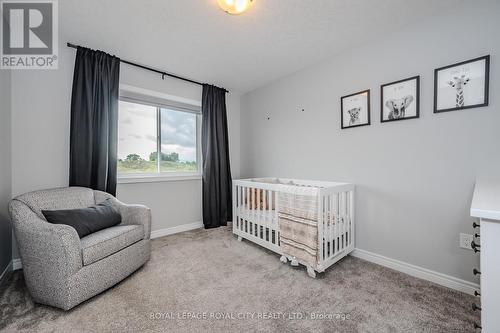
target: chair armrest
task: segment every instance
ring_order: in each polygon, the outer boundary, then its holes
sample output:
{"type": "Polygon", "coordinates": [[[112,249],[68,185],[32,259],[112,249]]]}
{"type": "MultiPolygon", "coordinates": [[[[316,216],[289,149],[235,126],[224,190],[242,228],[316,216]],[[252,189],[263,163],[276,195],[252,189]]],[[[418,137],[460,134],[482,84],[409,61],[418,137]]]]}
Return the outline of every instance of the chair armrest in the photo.
{"type": "Polygon", "coordinates": [[[119,203],[119,211],[122,217],[122,225],[138,224],[142,224],[144,227],[145,235],[145,239],[150,239],[151,227],[151,210],[147,206],[136,204],[132,205],[122,203],[117,200],[119,203]]]}
{"type": "Polygon", "coordinates": [[[126,204],[120,201],[113,196],[107,193],[99,191],[94,191],[95,200],[96,204],[97,204],[105,200],[110,199],[113,205],[120,213],[122,220],[121,225],[143,225],[145,234],[145,239],[150,239],[151,229],[151,209],[144,205],[134,204],[126,204]]]}
{"type": "Polygon", "coordinates": [[[51,281],[53,283],[65,283],[68,277],[72,275],[82,268],[81,246],[79,237],[75,229],[67,225],[59,224],[52,224],[42,219],[26,205],[20,201],[13,199],[9,205],[9,210],[19,248],[24,270],[36,279],[39,280],[51,281]]]}

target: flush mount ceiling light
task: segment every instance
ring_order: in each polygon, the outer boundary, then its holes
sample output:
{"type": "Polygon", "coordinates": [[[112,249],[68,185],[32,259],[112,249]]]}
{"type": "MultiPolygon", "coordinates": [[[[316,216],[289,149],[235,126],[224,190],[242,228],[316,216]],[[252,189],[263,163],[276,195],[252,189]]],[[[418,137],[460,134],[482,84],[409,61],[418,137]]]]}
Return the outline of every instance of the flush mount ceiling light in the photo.
{"type": "Polygon", "coordinates": [[[254,0],[218,0],[218,3],[222,10],[229,14],[236,15],[241,14],[247,10],[250,6],[253,1],[254,0]]]}

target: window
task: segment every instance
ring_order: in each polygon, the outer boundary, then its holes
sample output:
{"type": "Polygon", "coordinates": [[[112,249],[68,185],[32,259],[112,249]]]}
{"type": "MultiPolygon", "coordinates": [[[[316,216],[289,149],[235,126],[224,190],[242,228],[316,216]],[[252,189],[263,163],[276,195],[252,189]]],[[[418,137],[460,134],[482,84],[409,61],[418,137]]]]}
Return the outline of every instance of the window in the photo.
{"type": "Polygon", "coordinates": [[[188,108],[179,106],[179,103],[164,101],[159,102],[157,98],[149,98],[144,96],[140,99],[121,96],[119,104],[118,137],[118,174],[120,178],[144,176],[150,177],[159,176],[174,176],[199,175],[199,146],[199,132],[201,116],[195,105],[188,108]]]}

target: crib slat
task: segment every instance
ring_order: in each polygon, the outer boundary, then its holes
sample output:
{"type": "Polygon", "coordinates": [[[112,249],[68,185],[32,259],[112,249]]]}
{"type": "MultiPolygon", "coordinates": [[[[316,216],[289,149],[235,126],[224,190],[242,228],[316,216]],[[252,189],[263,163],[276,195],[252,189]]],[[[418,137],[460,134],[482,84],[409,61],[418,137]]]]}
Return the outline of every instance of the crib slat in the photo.
{"type": "Polygon", "coordinates": [[[239,225],[239,230],[241,230],[241,221],[243,210],[243,186],[240,186],[240,190],[239,188],[240,194],[240,199],[239,197],[240,203],[240,211],[239,209],[240,214],[240,218],[238,219],[239,225]]]}
{"type": "Polygon", "coordinates": [[[339,251],[339,238],[338,238],[340,227],[339,228],[340,220],[340,201],[339,203],[340,198],[339,194],[335,194],[335,237],[335,243],[334,245],[335,253],[339,251]]]}
{"type": "Polygon", "coordinates": [[[344,192],[340,193],[340,213],[341,221],[339,225],[340,228],[339,233],[339,242],[340,250],[344,249],[343,248],[343,239],[342,234],[343,236],[344,215],[344,192]]]}
{"type": "Polygon", "coordinates": [[[245,188],[243,185],[241,188],[241,206],[240,210],[241,214],[240,224],[240,228],[241,232],[243,229],[242,225],[243,225],[244,216],[244,212],[245,206],[244,208],[245,202],[245,188]]]}
{"type": "Polygon", "coordinates": [[[329,215],[328,217],[329,203],[328,196],[324,195],[325,196],[321,196],[321,200],[323,200],[323,221],[322,225],[323,231],[323,237],[321,241],[322,249],[324,252],[324,258],[326,259],[329,257],[328,252],[328,241],[329,235],[328,231],[329,215]]]}
{"type": "Polygon", "coordinates": [[[332,255],[331,246],[332,248],[331,240],[333,231],[332,230],[332,194],[328,195],[326,199],[328,206],[326,218],[327,220],[325,228],[327,230],[325,238],[326,246],[328,250],[327,252],[328,256],[326,257],[330,257],[332,255]]]}
{"type": "Polygon", "coordinates": [[[261,207],[261,200],[260,195],[261,191],[259,188],[257,191],[257,229],[255,233],[256,237],[259,237],[261,220],[261,212],[262,214],[261,207]]]}
{"type": "MultiPolygon", "coordinates": [[[[269,241],[271,242],[272,240],[272,231],[278,223],[278,219],[275,220],[274,217],[272,208],[273,208],[273,205],[274,191],[270,190],[269,193],[269,218],[268,223],[269,221],[269,226],[267,229],[267,236],[269,241]]],[[[275,210],[277,208],[275,207],[274,207],[275,210]]]]}
{"type": "Polygon", "coordinates": [[[232,199],[233,215],[232,223],[233,225],[233,232],[235,228],[236,230],[237,222],[236,224],[238,214],[237,209],[238,211],[238,204],[237,200],[238,196],[237,192],[238,190],[238,186],[233,183],[232,199]]]}
{"type": "MultiPolygon", "coordinates": [[[[324,222],[323,215],[324,211],[323,206],[324,206],[323,199],[320,195],[318,202],[319,204],[318,215],[318,219],[319,219],[318,223],[320,226],[320,228],[318,228],[318,236],[320,240],[323,240],[323,226],[324,222]]],[[[323,241],[321,241],[319,251],[319,259],[320,263],[323,263],[324,259],[324,254],[322,246],[323,241]]]]}
{"type": "Polygon", "coordinates": [[[240,205],[241,198],[240,191],[241,186],[237,186],[237,194],[236,198],[237,206],[237,221],[235,221],[237,229],[239,230],[239,223],[241,214],[240,213],[241,208],[240,205]]]}
{"type": "Polygon", "coordinates": [[[240,228],[242,232],[244,230],[245,210],[245,206],[246,192],[245,187],[242,187],[241,191],[242,195],[242,207],[241,209],[242,213],[242,217],[240,225],[241,228],[240,228]]]}
{"type": "Polygon", "coordinates": [[[263,192],[264,197],[263,200],[264,207],[263,205],[263,218],[261,222],[262,226],[261,234],[261,238],[264,240],[266,240],[266,226],[268,222],[267,220],[269,207],[268,196],[268,190],[267,189],[263,190],[263,192]]]}
{"type": "Polygon", "coordinates": [[[267,220],[267,211],[268,207],[267,196],[267,191],[265,188],[263,191],[263,196],[262,201],[263,205],[262,210],[262,214],[261,227],[259,227],[260,231],[260,238],[264,240],[265,240],[265,227],[267,220]]]}
{"type": "Polygon", "coordinates": [[[232,193],[233,203],[232,201],[233,207],[233,215],[232,219],[233,227],[233,232],[236,228],[237,230],[237,219],[238,213],[237,215],[238,203],[237,201],[238,195],[237,196],[238,187],[237,185],[233,185],[233,189],[232,193]]]}
{"type": "Polygon", "coordinates": [[[325,203],[325,196],[319,195],[318,200],[322,207],[319,212],[318,216],[317,229],[318,227],[318,251],[319,251],[323,254],[323,258],[326,258],[327,254],[326,255],[325,241],[324,241],[326,237],[325,234],[325,212],[326,208],[325,203]],[[323,235],[320,237],[319,235],[323,235]]]}
{"type": "MultiPolygon", "coordinates": [[[[276,229],[275,234],[277,235],[279,227],[278,216],[278,195],[275,191],[271,190],[270,192],[269,201],[269,219],[270,223],[269,232],[269,241],[272,242],[273,238],[272,231],[276,229]],[[273,201],[274,203],[274,213],[273,210],[273,201]]],[[[277,236],[274,237],[278,238],[277,236]]]]}
{"type": "Polygon", "coordinates": [[[334,213],[333,210],[334,199],[333,195],[329,195],[329,227],[328,225],[329,233],[328,239],[329,249],[329,256],[331,257],[333,254],[333,241],[332,243],[333,237],[334,213]]]}
{"type": "MultiPolygon", "coordinates": [[[[275,218],[271,228],[269,230],[269,238],[272,243],[277,245],[278,243],[278,217],[277,212],[278,214],[277,210],[274,215],[275,216],[271,215],[271,216],[275,218]]],[[[274,199],[275,195],[277,196],[277,193],[273,191],[274,192],[272,194],[274,199]]],[[[272,214],[272,210],[271,213],[272,214]]]]}
{"type": "Polygon", "coordinates": [[[346,235],[345,246],[348,247],[351,245],[350,239],[351,235],[350,224],[351,226],[351,197],[349,193],[350,192],[346,192],[346,224],[345,229],[346,235]]]}
{"type": "Polygon", "coordinates": [[[326,207],[327,205],[327,207],[325,211],[325,221],[324,221],[326,233],[325,231],[325,249],[326,247],[325,253],[325,257],[326,259],[330,257],[330,252],[329,248],[330,244],[331,232],[330,234],[331,216],[330,212],[331,210],[331,202],[330,195],[329,195],[325,197],[326,207]]]}
{"type": "Polygon", "coordinates": [[[331,209],[332,220],[331,231],[331,251],[330,249],[331,256],[333,256],[335,252],[335,236],[336,218],[336,209],[335,211],[336,203],[336,198],[335,194],[332,194],[331,197],[332,204],[331,209]]]}
{"type": "Polygon", "coordinates": [[[344,226],[345,233],[345,237],[344,235],[345,241],[345,247],[347,248],[349,244],[348,241],[347,237],[349,233],[349,228],[348,230],[349,224],[349,194],[346,190],[345,195],[345,203],[346,207],[345,217],[345,228],[344,226]]]}
{"type": "Polygon", "coordinates": [[[346,244],[345,239],[345,231],[346,223],[347,207],[346,192],[342,192],[342,202],[343,200],[342,206],[343,212],[342,217],[343,215],[342,224],[342,248],[344,249],[346,244]]]}
{"type": "Polygon", "coordinates": [[[253,215],[253,209],[252,211],[253,205],[253,190],[250,186],[249,191],[249,203],[247,214],[248,214],[248,218],[247,225],[248,223],[247,232],[250,233],[251,231],[251,223],[253,215]]]}
{"type": "Polygon", "coordinates": [[[339,193],[338,200],[338,225],[337,232],[338,230],[336,237],[337,235],[337,247],[338,251],[341,251],[342,249],[341,239],[342,227],[342,197],[341,193],[339,193]]]}
{"type": "Polygon", "coordinates": [[[251,189],[252,193],[252,206],[251,210],[252,214],[252,228],[249,232],[253,234],[251,235],[255,235],[255,230],[256,212],[256,194],[257,190],[254,188],[251,189]]]}
{"type": "Polygon", "coordinates": [[[350,220],[349,218],[350,226],[350,231],[349,235],[350,239],[350,247],[354,242],[354,191],[350,191],[350,220]]]}

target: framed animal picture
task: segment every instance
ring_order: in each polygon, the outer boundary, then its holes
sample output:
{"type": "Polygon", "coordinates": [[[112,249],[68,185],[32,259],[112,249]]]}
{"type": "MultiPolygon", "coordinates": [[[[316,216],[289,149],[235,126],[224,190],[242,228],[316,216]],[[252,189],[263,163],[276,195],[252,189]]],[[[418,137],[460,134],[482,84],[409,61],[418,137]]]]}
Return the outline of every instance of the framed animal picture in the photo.
{"type": "Polygon", "coordinates": [[[434,113],[444,112],[486,106],[488,105],[489,75],[489,69],[490,55],[435,69],[434,80],[434,113]]]}
{"type": "Polygon", "coordinates": [[[420,76],[413,77],[381,85],[381,122],[385,122],[401,120],[419,118],[420,76]]]}
{"type": "Polygon", "coordinates": [[[370,125],[370,90],[365,90],[353,94],[341,97],[341,129],[370,125]]]}

